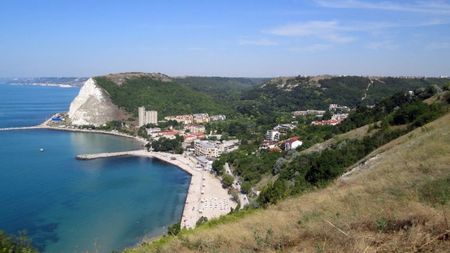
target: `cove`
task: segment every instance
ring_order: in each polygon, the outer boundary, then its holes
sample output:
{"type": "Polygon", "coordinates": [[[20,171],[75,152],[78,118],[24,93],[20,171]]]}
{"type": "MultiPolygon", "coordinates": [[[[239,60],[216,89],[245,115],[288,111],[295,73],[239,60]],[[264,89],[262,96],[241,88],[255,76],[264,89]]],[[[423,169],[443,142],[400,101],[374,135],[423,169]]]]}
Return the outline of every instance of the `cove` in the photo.
{"type": "Polygon", "coordinates": [[[15,234],[19,231],[25,231],[28,237],[32,239],[33,245],[43,252],[110,252],[134,245],[145,237],[165,233],[168,225],[179,222],[190,181],[190,176],[175,166],[152,159],[133,157],[129,157],[83,161],[76,160],[75,155],[85,153],[112,152],[139,149],[140,144],[131,139],[99,134],[67,132],[47,130],[0,132],[0,230],[15,234]],[[44,152],[40,152],[40,148],[44,148],[44,152]]]}

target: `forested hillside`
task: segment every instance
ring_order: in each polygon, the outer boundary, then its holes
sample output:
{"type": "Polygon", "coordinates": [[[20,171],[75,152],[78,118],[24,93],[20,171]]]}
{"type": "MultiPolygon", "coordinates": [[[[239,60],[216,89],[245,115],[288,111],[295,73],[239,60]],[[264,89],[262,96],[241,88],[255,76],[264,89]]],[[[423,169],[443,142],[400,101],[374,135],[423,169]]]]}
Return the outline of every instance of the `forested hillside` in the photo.
{"type": "Polygon", "coordinates": [[[446,78],[395,78],[391,77],[373,78],[353,76],[335,77],[305,77],[299,76],[290,78],[277,78],[267,82],[263,85],[244,92],[241,99],[241,106],[239,109],[242,113],[255,114],[262,114],[274,111],[283,111],[288,112],[297,110],[316,109],[327,109],[329,104],[334,103],[354,107],[361,104],[368,105],[372,105],[376,102],[382,99],[390,96],[398,92],[416,89],[420,87],[427,87],[432,85],[441,86],[450,83],[450,80],[446,78]]]}
{"type": "Polygon", "coordinates": [[[212,114],[217,113],[230,113],[230,108],[223,103],[217,101],[207,94],[196,91],[184,85],[179,84],[174,81],[162,81],[151,77],[144,76],[125,79],[120,86],[108,77],[96,77],[95,79],[97,84],[108,92],[115,104],[129,112],[136,114],[138,106],[144,106],[150,110],[157,110],[161,116],[190,113],[207,112],[212,114]]]}
{"type": "Polygon", "coordinates": [[[211,114],[218,113],[226,114],[234,118],[242,116],[255,118],[259,120],[258,124],[265,124],[272,123],[281,114],[304,109],[326,109],[330,103],[334,103],[354,107],[361,104],[370,105],[397,92],[415,89],[419,87],[440,86],[450,83],[450,79],[440,78],[372,78],[351,76],[341,77],[283,77],[270,80],[265,78],[236,78],[214,77],[186,77],[172,78],[165,76],[163,80],[152,77],[152,74],[138,73],[102,76],[95,78],[97,84],[108,92],[116,104],[129,112],[136,113],[137,107],[142,106],[159,111],[161,116],[185,113],[207,112],[211,114]]]}

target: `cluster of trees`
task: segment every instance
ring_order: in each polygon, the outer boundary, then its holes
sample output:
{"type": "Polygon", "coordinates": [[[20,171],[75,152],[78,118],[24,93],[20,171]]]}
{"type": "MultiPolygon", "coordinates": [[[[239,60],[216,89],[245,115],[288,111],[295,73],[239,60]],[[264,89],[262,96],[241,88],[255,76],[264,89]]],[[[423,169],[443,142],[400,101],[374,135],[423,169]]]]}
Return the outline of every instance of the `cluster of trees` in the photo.
{"type": "Polygon", "coordinates": [[[223,168],[224,163],[228,163],[233,169],[233,173],[241,178],[243,182],[247,182],[252,185],[260,181],[263,175],[271,173],[272,168],[277,160],[282,154],[280,153],[263,150],[256,152],[252,152],[243,148],[237,150],[223,155],[213,163],[212,167],[215,172],[219,175],[223,175],[225,172],[223,168]]]}
{"type": "Polygon", "coordinates": [[[183,154],[183,149],[182,147],[183,137],[178,135],[174,138],[176,139],[171,139],[163,137],[159,138],[158,140],[154,140],[152,141],[148,144],[146,146],[148,150],[153,149],[154,151],[161,152],[169,152],[179,154],[183,154]]]}

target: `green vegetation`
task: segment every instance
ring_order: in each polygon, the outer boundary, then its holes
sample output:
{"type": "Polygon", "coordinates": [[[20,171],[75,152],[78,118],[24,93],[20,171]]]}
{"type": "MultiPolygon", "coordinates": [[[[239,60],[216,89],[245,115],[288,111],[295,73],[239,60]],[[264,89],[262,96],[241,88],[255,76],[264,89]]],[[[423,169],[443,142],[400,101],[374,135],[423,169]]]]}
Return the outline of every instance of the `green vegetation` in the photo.
{"type": "Polygon", "coordinates": [[[17,237],[13,236],[9,236],[3,232],[1,230],[0,233],[0,253],[35,253],[38,251],[32,247],[30,241],[25,235],[21,234],[17,237]]]}
{"type": "Polygon", "coordinates": [[[168,228],[168,235],[175,236],[179,234],[181,230],[181,226],[180,223],[178,223],[176,224],[170,225],[168,228]]]}
{"type": "Polygon", "coordinates": [[[431,180],[423,185],[420,189],[420,199],[432,205],[445,205],[449,203],[450,197],[450,176],[446,177],[448,178],[444,178],[431,180]]]}
{"type": "Polygon", "coordinates": [[[182,136],[176,135],[175,139],[171,139],[163,137],[162,137],[157,140],[153,140],[148,147],[149,148],[151,147],[154,151],[161,152],[169,152],[178,154],[182,154],[183,152],[182,146],[183,138],[182,136]]]}
{"type": "Polygon", "coordinates": [[[224,113],[229,112],[229,108],[215,101],[208,95],[193,90],[188,87],[179,84],[175,82],[164,82],[148,77],[144,77],[128,79],[120,86],[115,83],[106,77],[96,77],[95,80],[98,85],[108,92],[111,97],[113,102],[120,107],[131,113],[136,114],[138,106],[144,106],[149,109],[158,111],[160,117],[170,115],[192,113],[202,112],[215,113],[224,113]]]}
{"type": "Polygon", "coordinates": [[[234,180],[233,176],[232,176],[228,174],[224,174],[222,177],[222,183],[225,188],[229,188],[228,187],[232,186],[234,180]]]}

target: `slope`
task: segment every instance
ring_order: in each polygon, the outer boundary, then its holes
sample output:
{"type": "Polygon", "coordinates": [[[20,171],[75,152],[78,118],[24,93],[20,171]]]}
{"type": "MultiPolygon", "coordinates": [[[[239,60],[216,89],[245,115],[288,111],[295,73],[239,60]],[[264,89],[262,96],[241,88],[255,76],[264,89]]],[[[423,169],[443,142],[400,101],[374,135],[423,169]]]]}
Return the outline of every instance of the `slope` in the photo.
{"type": "Polygon", "coordinates": [[[326,188],[299,196],[290,198],[264,210],[257,210],[229,216],[217,221],[208,223],[193,231],[187,231],[176,237],[167,237],[149,244],[146,243],[128,252],[278,252],[397,252],[446,252],[450,249],[448,217],[450,210],[449,202],[450,192],[450,112],[446,115],[395,140],[381,147],[370,154],[356,166],[352,174],[341,178],[326,188]],[[237,219],[241,215],[246,217],[237,219]]]}

